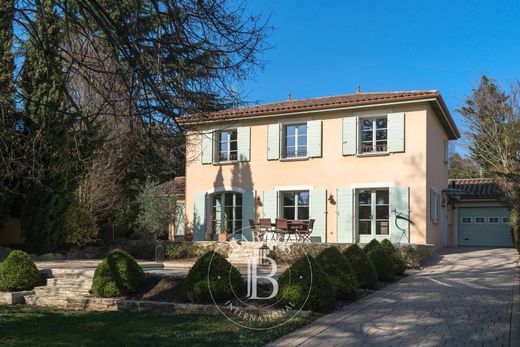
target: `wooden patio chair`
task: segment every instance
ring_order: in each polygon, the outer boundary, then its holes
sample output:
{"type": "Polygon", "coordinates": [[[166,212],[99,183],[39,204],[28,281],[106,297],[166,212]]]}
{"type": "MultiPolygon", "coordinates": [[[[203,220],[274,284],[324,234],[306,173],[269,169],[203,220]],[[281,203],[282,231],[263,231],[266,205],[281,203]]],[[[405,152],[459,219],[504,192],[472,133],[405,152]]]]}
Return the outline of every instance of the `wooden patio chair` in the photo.
{"type": "Polygon", "coordinates": [[[314,222],[315,220],[314,219],[310,219],[309,222],[304,224],[304,228],[303,229],[298,231],[298,235],[302,243],[303,242],[311,242],[310,237],[311,234],[313,229],[314,222]]]}
{"type": "Polygon", "coordinates": [[[268,232],[272,231],[272,223],[270,218],[261,218],[260,217],[258,227],[259,231],[259,233],[260,231],[267,242],[267,236],[268,232]]]}
{"type": "Polygon", "coordinates": [[[278,219],[278,217],[275,221],[275,228],[277,235],[278,233],[279,239],[280,241],[284,241],[285,237],[285,235],[288,235],[289,231],[289,225],[287,219],[278,219]]]}

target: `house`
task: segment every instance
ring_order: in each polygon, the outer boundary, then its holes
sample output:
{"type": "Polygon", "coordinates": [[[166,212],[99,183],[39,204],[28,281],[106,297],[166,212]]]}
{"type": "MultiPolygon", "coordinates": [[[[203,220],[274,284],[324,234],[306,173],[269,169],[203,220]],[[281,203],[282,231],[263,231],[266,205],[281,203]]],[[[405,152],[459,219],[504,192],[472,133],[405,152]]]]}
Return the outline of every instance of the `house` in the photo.
{"type": "Polygon", "coordinates": [[[476,178],[474,179],[457,179],[449,180],[449,186],[447,192],[449,198],[448,207],[448,246],[480,246],[509,247],[513,246],[512,228],[509,222],[510,209],[503,202],[503,195],[500,190],[497,180],[492,178],[476,178]]]}
{"type": "Polygon", "coordinates": [[[247,220],[260,218],[315,219],[312,241],[334,243],[364,243],[374,239],[390,238],[393,242],[420,244],[446,245],[448,240],[447,206],[443,193],[448,187],[448,141],[458,139],[460,134],[439,92],[432,90],[417,91],[361,93],[280,102],[186,117],[181,121],[187,128],[187,152],[185,202],[187,227],[192,228],[195,240],[214,240],[216,232],[241,233],[246,237],[251,238],[247,220]]]}

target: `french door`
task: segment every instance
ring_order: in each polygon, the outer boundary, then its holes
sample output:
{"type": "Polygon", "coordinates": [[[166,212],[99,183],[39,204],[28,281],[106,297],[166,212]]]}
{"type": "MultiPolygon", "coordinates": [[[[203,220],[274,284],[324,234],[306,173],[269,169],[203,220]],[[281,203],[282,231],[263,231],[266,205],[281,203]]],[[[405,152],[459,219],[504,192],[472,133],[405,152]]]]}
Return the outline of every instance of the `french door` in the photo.
{"type": "Polygon", "coordinates": [[[357,210],[357,228],[358,242],[362,243],[366,243],[374,238],[379,239],[388,238],[390,233],[389,226],[389,189],[359,189],[356,194],[357,210]]]}
{"type": "Polygon", "coordinates": [[[219,192],[212,195],[212,228],[214,233],[224,232],[228,234],[235,233],[241,233],[242,229],[242,194],[237,192],[219,192]]]}

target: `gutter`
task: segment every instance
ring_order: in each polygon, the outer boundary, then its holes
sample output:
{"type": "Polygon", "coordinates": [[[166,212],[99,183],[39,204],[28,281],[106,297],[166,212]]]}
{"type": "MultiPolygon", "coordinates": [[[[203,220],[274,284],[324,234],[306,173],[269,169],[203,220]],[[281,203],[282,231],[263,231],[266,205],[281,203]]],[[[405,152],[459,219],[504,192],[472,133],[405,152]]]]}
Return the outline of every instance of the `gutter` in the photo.
{"type": "Polygon", "coordinates": [[[292,111],[279,113],[275,112],[269,112],[261,113],[256,116],[239,116],[227,118],[210,120],[210,119],[191,121],[179,119],[178,123],[182,125],[187,125],[208,124],[234,122],[252,119],[260,119],[286,116],[291,115],[301,115],[317,113],[331,112],[364,108],[372,108],[393,105],[399,105],[426,102],[435,103],[441,112],[444,119],[449,126],[453,136],[449,136],[452,141],[461,137],[460,133],[452,119],[448,110],[440,94],[436,96],[431,98],[410,98],[400,101],[375,103],[355,105],[339,107],[329,106],[330,107],[319,108],[303,111],[292,111]]]}

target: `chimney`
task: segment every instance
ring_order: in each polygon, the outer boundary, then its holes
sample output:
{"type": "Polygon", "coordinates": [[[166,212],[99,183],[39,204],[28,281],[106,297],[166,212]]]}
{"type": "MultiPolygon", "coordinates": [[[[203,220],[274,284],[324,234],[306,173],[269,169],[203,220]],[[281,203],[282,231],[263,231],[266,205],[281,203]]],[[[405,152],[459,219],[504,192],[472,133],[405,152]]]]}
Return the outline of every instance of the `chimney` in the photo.
{"type": "Polygon", "coordinates": [[[292,101],[291,93],[289,91],[288,96],[287,102],[288,101],[292,101]]]}
{"type": "Polygon", "coordinates": [[[356,90],[356,94],[357,94],[361,93],[360,89],[360,85],[358,84],[357,83],[356,90]]]}

